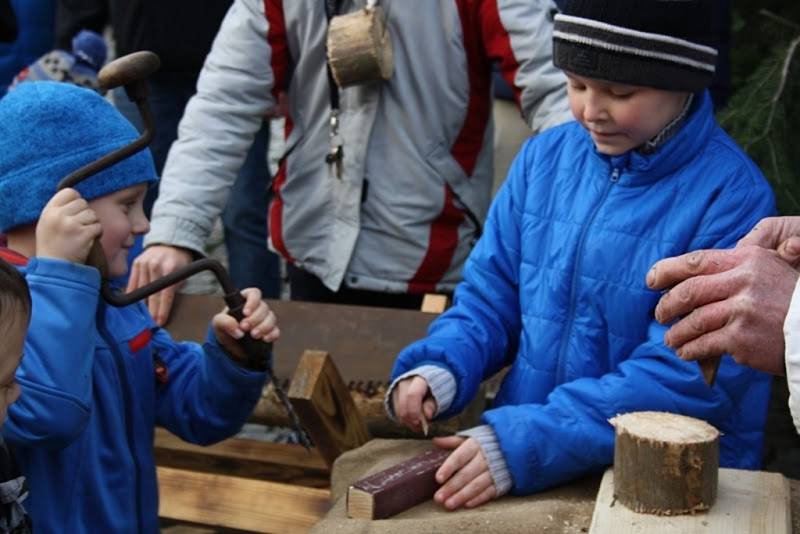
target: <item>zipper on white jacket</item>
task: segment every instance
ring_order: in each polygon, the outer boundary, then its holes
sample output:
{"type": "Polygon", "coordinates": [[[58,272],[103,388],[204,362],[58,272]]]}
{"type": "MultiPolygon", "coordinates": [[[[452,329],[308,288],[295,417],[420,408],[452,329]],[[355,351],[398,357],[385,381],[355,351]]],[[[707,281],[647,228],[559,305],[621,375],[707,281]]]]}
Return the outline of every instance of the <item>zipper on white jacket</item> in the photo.
{"type": "Polygon", "coordinates": [[[579,238],[572,275],[570,290],[568,316],[568,320],[561,338],[556,371],[556,385],[562,384],[564,380],[568,342],[574,320],[576,290],[577,290],[578,271],[581,263],[584,246],[584,242],[588,231],[611,190],[612,186],[619,182],[621,172],[619,168],[613,168],[612,172],[600,199],[595,206],[588,220],[581,231],[579,238]]]}

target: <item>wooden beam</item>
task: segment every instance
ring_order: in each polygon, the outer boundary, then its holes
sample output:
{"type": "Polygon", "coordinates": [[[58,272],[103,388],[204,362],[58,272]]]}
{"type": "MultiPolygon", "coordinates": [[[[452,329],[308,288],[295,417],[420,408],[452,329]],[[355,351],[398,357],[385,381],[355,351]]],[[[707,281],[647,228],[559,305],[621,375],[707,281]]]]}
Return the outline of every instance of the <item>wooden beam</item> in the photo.
{"type": "Polygon", "coordinates": [[[301,445],[282,444],[243,438],[233,438],[208,446],[199,446],[185,442],[165,429],[157,427],[155,435],[155,457],[158,465],[176,468],[296,484],[311,487],[327,487],[329,483],[329,467],[314,448],[309,454],[301,445]]]}
{"type": "Polygon", "coordinates": [[[305,533],[328,511],[330,494],[327,490],[227,476],[189,471],[158,466],[157,470],[160,493],[160,517],[220,527],[267,533],[305,533]]]}
{"type": "MultiPolygon", "coordinates": [[[[328,350],[346,383],[385,381],[388,377],[397,354],[409,344],[425,336],[429,325],[437,316],[415,310],[410,310],[291,301],[267,300],[268,305],[274,310],[281,328],[281,337],[274,345],[274,364],[276,375],[283,381],[291,378],[304,351],[308,349],[328,350]]],[[[225,306],[221,297],[209,295],[188,295],[178,294],[167,328],[175,339],[204,342],[209,320],[225,306]]]]}
{"type": "Polygon", "coordinates": [[[288,395],[304,427],[308,432],[320,455],[330,467],[339,455],[366,443],[370,438],[366,425],[328,352],[307,350],[303,353],[289,388],[288,395]]]}
{"type": "Polygon", "coordinates": [[[357,481],[349,487],[347,497],[347,516],[351,518],[370,519],[384,519],[395,515],[423,502],[431,499],[440,486],[435,479],[435,474],[452,451],[440,449],[430,449],[417,456],[399,463],[391,467],[357,481]]]}
{"type": "Polygon", "coordinates": [[[449,304],[449,299],[446,295],[436,294],[425,294],[422,301],[421,310],[423,313],[436,314],[441,314],[446,310],[449,304]]]}

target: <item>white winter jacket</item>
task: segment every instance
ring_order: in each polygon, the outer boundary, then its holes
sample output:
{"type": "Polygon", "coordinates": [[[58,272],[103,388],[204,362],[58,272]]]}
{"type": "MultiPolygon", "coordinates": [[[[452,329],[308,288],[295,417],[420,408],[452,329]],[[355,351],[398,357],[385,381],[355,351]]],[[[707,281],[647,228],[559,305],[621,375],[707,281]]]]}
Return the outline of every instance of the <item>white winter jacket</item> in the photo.
{"type": "MultiPolygon", "coordinates": [[[[463,264],[480,231],[490,200],[492,173],[491,68],[496,61],[505,77],[517,88],[524,115],[535,132],[569,119],[564,75],[551,64],[551,34],[554,5],[550,0],[383,0],[395,58],[394,76],[386,82],[341,90],[341,127],[344,155],[342,176],[338,179],[324,160],[329,148],[329,90],[325,59],[326,18],[324,0],[236,0],[226,17],[200,75],[197,94],[188,105],[166,165],[146,244],[164,243],[201,251],[215,219],[225,205],[230,187],[265,114],[275,105],[278,93],[288,93],[287,150],[278,174],[273,179],[274,198],[269,211],[270,247],[320,279],[334,291],[341,286],[390,292],[451,291],[459,280],[463,264]]],[[[343,0],[343,13],[364,7],[364,1],[343,0]]]]}

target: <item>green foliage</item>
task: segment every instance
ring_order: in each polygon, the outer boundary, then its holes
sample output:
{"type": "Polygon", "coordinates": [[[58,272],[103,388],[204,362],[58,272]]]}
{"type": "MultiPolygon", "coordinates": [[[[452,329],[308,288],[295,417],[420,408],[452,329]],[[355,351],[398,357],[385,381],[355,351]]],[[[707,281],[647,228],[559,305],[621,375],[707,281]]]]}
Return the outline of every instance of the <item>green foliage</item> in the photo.
{"type": "Polygon", "coordinates": [[[732,54],[732,75],[734,94],[727,108],[719,116],[720,123],[743,147],[759,166],[772,184],[776,193],[779,211],[783,214],[800,214],[800,23],[800,2],[790,2],[777,1],[737,1],[733,26],[734,48],[732,54]],[[763,5],[777,10],[764,13],[763,5]]]}

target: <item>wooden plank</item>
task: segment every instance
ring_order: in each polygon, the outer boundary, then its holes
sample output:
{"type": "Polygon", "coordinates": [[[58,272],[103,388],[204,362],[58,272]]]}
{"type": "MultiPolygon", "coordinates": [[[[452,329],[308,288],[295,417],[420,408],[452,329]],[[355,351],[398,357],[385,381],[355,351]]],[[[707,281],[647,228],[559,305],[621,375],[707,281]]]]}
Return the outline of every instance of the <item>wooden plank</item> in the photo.
{"type": "Polygon", "coordinates": [[[370,439],[365,423],[354,402],[335,365],[327,352],[309,350],[304,352],[288,390],[288,395],[304,427],[308,432],[317,449],[328,465],[332,466],[335,459],[344,452],[361,446],[370,439]]]}
{"type": "Polygon", "coordinates": [[[613,469],[607,470],[600,485],[589,534],[738,534],[757,533],[786,534],[791,533],[790,494],[788,481],[781,474],[721,468],[719,472],[719,482],[717,502],[708,512],[678,516],[658,516],[633,512],[614,499],[613,469]]]}
{"type": "Polygon", "coordinates": [[[271,482],[182,470],[165,467],[157,467],[160,495],[159,517],[213,526],[268,533],[305,533],[328,511],[330,494],[328,490],[295,486],[271,482]]]}
{"type": "Polygon", "coordinates": [[[289,483],[312,487],[328,487],[330,470],[327,465],[314,448],[310,453],[299,445],[274,443],[242,438],[233,438],[208,446],[199,446],[185,442],[165,429],[157,427],[155,435],[155,456],[157,464],[163,466],[258,479],[289,483]]]}
{"type": "Polygon", "coordinates": [[[445,311],[449,304],[449,299],[446,295],[434,294],[424,294],[423,301],[421,307],[421,312],[426,313],[440,314],[445,311]]]}
{"type": "MultiPolygon", "coordinates": [[[[383,383],[387,381],[397,354],[409,344],[425,336],[428,327],[437,315],[410,310],[273,300],[267,300],[268,305],[276,312],[281,330],[281,337],[274,345],[274,363],[276,375],[283,380],[288,380],[294,372],[304,351],[310,349],[328,351],[346,383],[378,381],[383,383]]],[[[225,306],[221,297],[206,295],[178,295],[171,318],[166,327],[176,340],[205,341],[209,320],[225,306]]]]}

